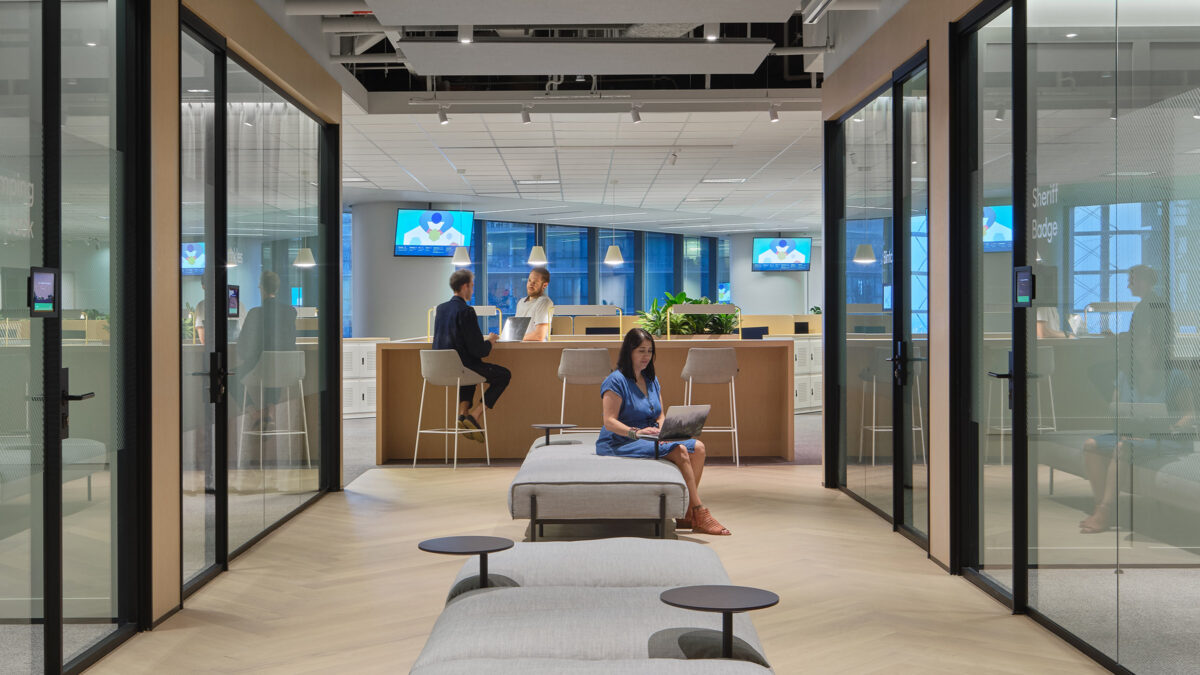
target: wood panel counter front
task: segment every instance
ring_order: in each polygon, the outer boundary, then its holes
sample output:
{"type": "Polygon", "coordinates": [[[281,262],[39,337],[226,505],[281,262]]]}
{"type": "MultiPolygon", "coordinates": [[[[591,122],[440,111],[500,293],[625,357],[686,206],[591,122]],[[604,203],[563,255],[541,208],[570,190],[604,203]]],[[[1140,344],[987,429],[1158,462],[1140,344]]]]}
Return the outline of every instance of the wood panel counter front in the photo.
{"type": "MultiPolygon", "coordinates": [[[[656,369],[665,406],[683,404],[684,383],[679,376],[689,349],[712,347],[736,348],[739,371],[736,380],[740,456],[793,459],[793,341],[677,339],[656,341],[656,369]]],[[[530,427],[535,423],[558,422],[563,387],[556,374],[563,348],[607,348],[614,367],[621,343],[615,340],[574,342],[560,341],[541,343],[497,343],[486,360],[512,370],[512,381],[488,416],[490,450],[492,458],[523,458],[533,440],[543,433],[530,427]]],[[[377,344],[377,464],[412,458],[422,384],[419,351],[430,348],[430,342],[395,342],[377,344]]],[[[600,385],[567,385],[565,422],[585,427],[601,426],[600,385]]],[[[729,426],[729,398],[727,385],[695,385],[692,403],[712,405],[708,426],[729,426]]],[[[424,428],[439,427],[445,423],[445,389],[431,386],[426,389],[424,428]]],[[[732,457],[730,433],[702,433],[701,437],[712,457],[732,457]]],[[[422,436],[420,458],[431,459],[443,456],[443,439],[428,434],[422,436]]],[[[459,458],[484,458],[484,445],[459,438],[459,458]]],[[[451,421],[457,417],[457,393],[450,393],[451,421]]]]}

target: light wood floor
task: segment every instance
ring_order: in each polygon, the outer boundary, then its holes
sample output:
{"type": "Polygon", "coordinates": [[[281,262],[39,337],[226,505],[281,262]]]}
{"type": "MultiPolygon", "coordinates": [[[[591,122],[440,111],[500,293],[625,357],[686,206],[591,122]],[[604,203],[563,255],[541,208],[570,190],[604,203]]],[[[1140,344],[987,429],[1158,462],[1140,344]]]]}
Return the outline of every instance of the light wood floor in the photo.
{"type": "MultiPolygon", "coordinates": [[[[491,534],[521,539],[526,525],[507,516],[506,489],[517,468],[460,467],[457,471],[442,468],[372,469],[339,494],[329,495],[231,564],[232,568],[188,600],[184,610],[150,633],[139,635],[91,669],[93,673],[265,672],[280,673],[394,673],[407,671],[425,642],[461,560],[418,552],[418,540],[452,534],[491,534]]],[[[1028,618],[1015,616],[966,581],[946,574],[919,549],[845,494],[821,488],[819,466],[774,465],[739,468],[716,466],[706,470],[701,492],[714,514],[735,533],[730,538],[683,536],[706,542],[718,552],[735,583],[770,588],[782,597],[778,606],[752,614],[767,656],[777,673],[1098,673],[1107,672],[1028,618]]]]}

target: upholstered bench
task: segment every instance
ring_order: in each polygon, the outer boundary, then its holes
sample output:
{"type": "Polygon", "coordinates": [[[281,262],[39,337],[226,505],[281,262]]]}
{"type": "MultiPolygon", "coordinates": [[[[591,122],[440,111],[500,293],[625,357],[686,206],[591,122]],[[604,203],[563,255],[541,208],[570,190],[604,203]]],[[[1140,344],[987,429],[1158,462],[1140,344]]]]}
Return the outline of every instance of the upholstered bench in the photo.
{"type": "MultiPolygon", "coordinates": [[[[492,586],[546,587],[551,586],[600,587],[646,587],[727,584],[731,583],[717,554],[708,547],[694,542],[626,537],[572,542],[517,543],[510,549],[489,555],[488,576],[492,586]]],[[[472,556],[463,566],[455,579],[449,599],[478,588],[479,559],[472,556]]]]}
{"type": "MultiPolygon", "coordinates": [[[[31,465],[31,446],[27,436],[0,437],[0,503],[30,493],[30,474],[35,469],[31,465]]],[[[87,500],[92,500],[91,474],[108,469],[109,460],[105,443],[85,438],[69,438],[62,441],[62,480],[63,484],[82,478],[87,478],[87,500]]],[[[42,465],[40,457],[35,470],[41,471],[42,465]]]]}
{"type": "Polygon", "coordinates": [[[544,675],[563,673],[648,675],[659,674],[761,675],[770,671],[752,623],[746,614],[734,615],[735,659],[719,659],[721,615],[674,608],[661,602],[659,595],[667,589],[687,585],[731,583],[715,552],[702,545],[690,542],[620,538],[577,542],[517,543],[512,549],[489,555],[489,578],[498,584],[483,590],[469,587],[479,571],[476,558],[463,564],[446,607],[411,672],[420,675],[455,675],[481,672],[544,675]]]}
{"type": "Polygon", "coordinates": [[[688,500],[686,485],[677,467],[667,460],[637,459],[595,455],[596,434],[571,434],[577,444],[544,446],[540,437],[534,442],[510,487],[508,502],[513,519],[530,519],[530,541],[536,541],[540,524],[634,520],[654,522],[658,536],[666,537],[668,518],[684,517],[688,500]]]}

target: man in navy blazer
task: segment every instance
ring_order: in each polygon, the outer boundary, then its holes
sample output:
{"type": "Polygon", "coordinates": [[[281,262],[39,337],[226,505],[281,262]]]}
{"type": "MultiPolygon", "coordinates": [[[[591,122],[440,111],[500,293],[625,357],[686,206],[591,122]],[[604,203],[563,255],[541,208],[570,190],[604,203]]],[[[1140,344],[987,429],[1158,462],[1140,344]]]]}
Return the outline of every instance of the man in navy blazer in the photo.
{"type": "MultiPolygon", "coordinates": [[[[474,404],[475,385],[461,386],[459,394],[459,422],[464,426],[475,429],[480,428],[478,421],[484,404],[491,410],[511,379],[511,372],[506,368],[495,364],[485,363],[482,359],[490,354],[493,345],[498,339],[498,334],[490,333],[484,338],[479,327],[475,310],[467,303],[473,294],[474,287],[473,272],[461,268],[450,275],[450,285],[454,297],[436,308],[433,336],[433,349],[455,349],[465,367],[485,377],[488,386],[480,402],[474,404]]],[[[469,434],[468,439],[483,441],[481,434],[469,434]]]]}

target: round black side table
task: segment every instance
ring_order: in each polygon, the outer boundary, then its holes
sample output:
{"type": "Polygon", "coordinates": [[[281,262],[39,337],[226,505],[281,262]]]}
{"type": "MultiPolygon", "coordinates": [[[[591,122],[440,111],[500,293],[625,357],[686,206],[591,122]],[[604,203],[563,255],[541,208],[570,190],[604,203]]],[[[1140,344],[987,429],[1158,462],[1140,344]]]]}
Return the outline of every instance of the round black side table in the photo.
{"type": "Polygon", "coordinates": [[[561,430],[575,428],[579,425],[570,424],[543,423],[545,424],[532,424],[531,427],[538,429],[543,429],[545,432],[545,440],[544,445],[550,445],[550,432],[553,430],[561,430]]]}
{"type": "Polygon", "coordinates": [[[487,536],[452,536],[426,540],[419,543],[418,548],[423,551],[441,554],[456,555],[479,555],[480,589],[489,587],[488,578],[487,557],[489,553],[502,551],[513,547],[514,542],[507,538],[487,536]]]}
{"type": "Polygon", "coordinates": [[[775,606],[779,601],[779,596],[769,591],[750,587],[726,585],[699,585],[670,589],[661,593],[660,598],[666,604],[686,609],[711,612],[721,612],[723,616],[722,645],[722,656],[727,659],[732,658],[733,648],[733,614],[775,606]]]}

